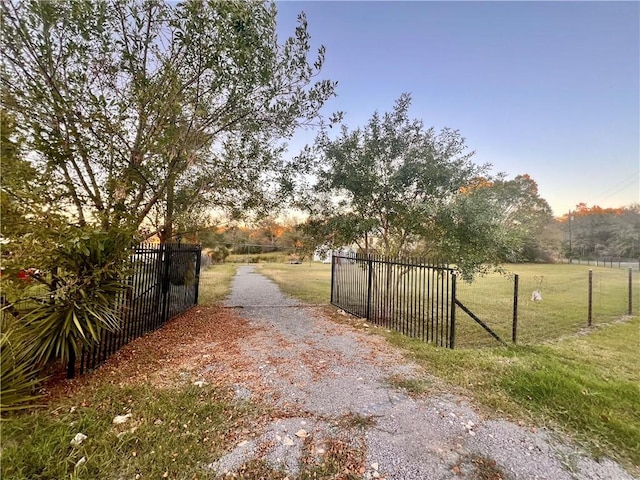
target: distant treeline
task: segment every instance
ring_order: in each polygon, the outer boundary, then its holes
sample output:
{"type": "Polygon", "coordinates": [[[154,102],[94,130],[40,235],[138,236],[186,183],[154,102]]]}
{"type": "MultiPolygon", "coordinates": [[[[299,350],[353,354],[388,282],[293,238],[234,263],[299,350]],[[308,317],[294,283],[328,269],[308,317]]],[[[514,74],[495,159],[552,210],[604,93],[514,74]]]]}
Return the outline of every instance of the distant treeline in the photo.
{"type": "Polygon", "coordinates": [[[564,258],[592,258],[615,257],[636,258],[640,256],[640,204],[619,208],[603,208],[596,206],[590,207],[582,203],[577,205],[576,209],[557,219],[558,224],[563,232],[562,251],[564,258]]]}

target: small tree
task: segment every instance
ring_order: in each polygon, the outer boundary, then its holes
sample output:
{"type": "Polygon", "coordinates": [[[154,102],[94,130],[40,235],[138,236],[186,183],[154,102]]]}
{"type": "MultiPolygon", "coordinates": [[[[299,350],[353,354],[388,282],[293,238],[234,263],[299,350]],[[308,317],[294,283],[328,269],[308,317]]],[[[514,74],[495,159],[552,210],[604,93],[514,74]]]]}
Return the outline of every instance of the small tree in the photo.
{"type": "Polygon", "coordinates": [[[350,130],[344,125],[337,139],[330,139],[325,131],[318,138],[315,145],[316,158],[309,156],[318,177],[313,199],[308,201],[310,216],[307,229],[322,244],[341,246],[355,243],[364,253],[378,253],[391,256],[424,255],[433,260],[455,263],[468,277],[483,268],[483,263],[497,261],[499,250],[507,239],[499,222],[495,222],[497,205],[485,191],[468,189],[488,170],[488,165],[479,166],[473,163],[464,141],[458,131],[447,129],[437,132],[432,128],[426,130],[422,121],[409,119],[410,96],[404,93],[397,101],[393,110],[381,116],[375,113],[364,128],[350,130]]]}

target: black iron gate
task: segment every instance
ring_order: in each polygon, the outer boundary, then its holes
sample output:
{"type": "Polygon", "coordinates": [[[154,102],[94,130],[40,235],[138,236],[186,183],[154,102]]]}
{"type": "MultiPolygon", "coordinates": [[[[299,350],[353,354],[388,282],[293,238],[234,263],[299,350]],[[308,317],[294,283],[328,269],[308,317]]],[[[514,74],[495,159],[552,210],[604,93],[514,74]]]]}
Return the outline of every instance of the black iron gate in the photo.
{"type": "Polygon", "coordinates": [[[332,304],[350,313],[383,327],[395,330],[405,335],[444,347],[455,348],[456,334],[456,307],[458,307],[498,342],[506,344],[491,328],[464,305],[460,301],[456,296],[456,286],[457,278],[455,270],[445,265],[432,265],[416,259],[393,259],[381,256],[356,254],[346,255],[333,253],[332,258],[331,297],[332,304]]]}
{"type": "Polygon", "coordinates": [[[429,265],[413,259],[393,259],[372,255],[347,255],[333,254],[332,261],[331,303],[336,306],[354,315],[364,318],[373,323],[386,328],[393,329],[403,334],[445,347],[455,348],[456,276],[455,271],[447,266],[429,265]]]}
{"type": "Polygon", "coordinates": [[[200,245],[178,244],[145,244],[137,246],[132,257],[133,273],[129,278],[130,289],[120,301],[121,320],[120,329],[114,332],[105,332],[100,343],[89,349],[85,348],[78,362],[72,360],[69,364],[67,376],[71,378],[78,366],[81,373],[95,368],[126,344],[135,339],[162,326],[167,321],[197,304],[198,300],[201,249],[200,245]]]}

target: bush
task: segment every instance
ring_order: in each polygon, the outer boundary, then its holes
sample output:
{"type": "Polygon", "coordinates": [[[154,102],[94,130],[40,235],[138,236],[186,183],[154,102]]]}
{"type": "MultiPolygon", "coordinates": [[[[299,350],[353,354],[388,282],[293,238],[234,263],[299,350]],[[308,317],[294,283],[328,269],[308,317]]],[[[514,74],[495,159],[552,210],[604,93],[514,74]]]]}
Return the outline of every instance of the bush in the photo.
{"type": "Polygon", "coordinates": [[[119,326],[119,306],[124,298],[127,285],[125,280],[132,241],[132,236],[125,231],[115,229],[109,232],[87,229],[77,229],[53,251],[48,259],[53,285],[55,289],[52,301],[39,305],[24,316],[25,325],[35,342],[33,353],[37,362],[42,364],[52,360],[67,361],[80,353],[83,347],[98,343],[104,331],[115,331],[119,326]]]}
{"type": "Polygon", "coordinates": [[[28,407],[31,402],[39,397],[35,393],[37,385],[42,381],[40,377],[40,369],[36,364],[34,356],[29,346],[30,342],[23,329],[13,326],[5,329],[3,324],[3,331],[0,336],[0,413],[4,415],[8,412],[28,407]]]}

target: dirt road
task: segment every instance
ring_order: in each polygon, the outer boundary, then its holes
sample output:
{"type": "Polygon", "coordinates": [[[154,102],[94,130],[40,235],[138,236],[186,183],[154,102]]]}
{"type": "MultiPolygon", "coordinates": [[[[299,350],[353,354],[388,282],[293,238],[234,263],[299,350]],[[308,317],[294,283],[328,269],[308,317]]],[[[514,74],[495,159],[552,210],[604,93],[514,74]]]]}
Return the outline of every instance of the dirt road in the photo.
{"type": "MultiPolygon", "coordinates": [[[[486,418],[468,399],[442,391],[438,380],[405,360],[379,337],[327,319],[321,310],[305,306],[283,295],[275,284],[248,266],[242,266],[235,278],[226,305],[249,323],[237,344],[232,369],[245,371],[234,380],[238,397],[268,402],[289,414],[263,425],[247,439],[240,439],[227,455],[210,466],[219,474],[231,473],[255,456],[287,471],[295,479],[301,463],[309,454],[322,455],[328,442],[339,438],[364,454],[359,472],[363,478],[382,478],[404,480],[493,478],[498,479],[633,479],[619,465],[606,459],[597,462],[569,443],[543,429],[521,426],[496,418],[486,418]],[[430,380],[434,388],[416,397],[395,386],[419,376],[430,380]]],[[[214,361],[204,371],[229,376],[229,360],[226,367],[214,361]]]]}

